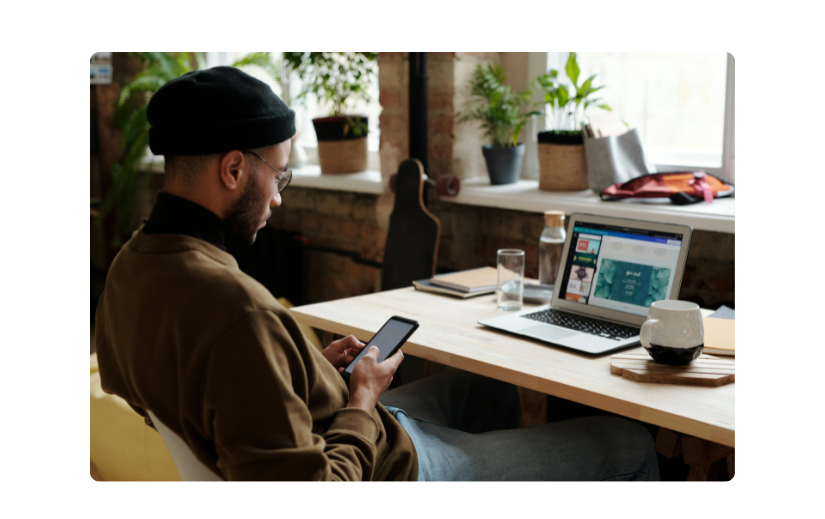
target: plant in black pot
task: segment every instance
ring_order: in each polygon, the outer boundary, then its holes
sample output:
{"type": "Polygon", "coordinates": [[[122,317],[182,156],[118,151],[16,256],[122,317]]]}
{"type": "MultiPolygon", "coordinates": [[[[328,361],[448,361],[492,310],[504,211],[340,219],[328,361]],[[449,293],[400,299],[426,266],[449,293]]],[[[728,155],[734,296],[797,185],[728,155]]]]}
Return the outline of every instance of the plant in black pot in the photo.
{"type": "Polygon", "coordinates": [[[569,82],[566,86],[562,81],[557,70],[552,70],[536,79],[544,93],[544,99],[551,115],[546,119],[553,130],[538,132],[538,155],[540,167],[540,189],[555,191],[573,191],[589,189],[582,134],[580,126],[586,110],[592,106],[607,110],[612,108],[592,96],[604,87],[594,87],[593,82],[597,75],[592,75],[579,84],[580,71],[575,52],[570,52],[565,70],[569,82]]]}
{"type": "Polygon", "coordinates": [[[528,87],[519,92],[513,92],[510,86],[505,84],[507,78],[501,65],[478,65],[469,82],[471,96],[466,112],[459,117],[459,122],[478,121],[485,136],[492,139],[492,144],[484,145],[482,149],[492,184],[510,184],[518,181],[526,146],[517,142],[522,129],[531,116],[542,113],[529,108],[536,108],[530,104],[529,98],[534,92],[528,87]]]}
{"type": "Polygon", "coordinates": [[[320,104],[330,106],[329,116],[313,119],[318,145],[319,162],[322,173],[328,174],[361,172],[367,169],[367,136],[369,131],[366,116],[346,113],[358,100],[370,101],[368,90],[371,76],[376,73],[378,52],[286,52],[283,60],[296,72],[303,82],[303,87],[297,98],[304,99],[310,94],[314,95],[320,104]]]}

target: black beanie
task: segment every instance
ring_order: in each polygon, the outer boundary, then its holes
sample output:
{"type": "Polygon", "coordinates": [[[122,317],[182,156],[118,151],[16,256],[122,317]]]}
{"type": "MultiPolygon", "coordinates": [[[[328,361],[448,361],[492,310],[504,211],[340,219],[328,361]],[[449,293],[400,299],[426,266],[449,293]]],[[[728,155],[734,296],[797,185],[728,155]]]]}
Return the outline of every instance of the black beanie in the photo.
{"type": "Polygon", "coordinates": [[[288,140],[295,134],[294,112],[277,96],[267,84],[233,67],[215,67],[210,69],[191,72],[168,82],[151,97],[147,110],[147,117],[151,127],[149,131],[150,150],[156,155],[194,155],[222,153],[234,150],[244,150],[269,146],[288,140]]]}

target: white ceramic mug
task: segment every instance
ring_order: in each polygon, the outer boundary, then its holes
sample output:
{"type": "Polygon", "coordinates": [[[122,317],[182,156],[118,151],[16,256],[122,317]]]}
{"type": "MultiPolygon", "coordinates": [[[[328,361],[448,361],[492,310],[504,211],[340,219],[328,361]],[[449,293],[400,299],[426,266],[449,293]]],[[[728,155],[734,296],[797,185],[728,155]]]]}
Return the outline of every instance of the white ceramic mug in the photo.
{"type": "Polygon", "coordinates": [[[640,342],[653,359],[658,362],[670,365],[687,365],[700,355],[703,349],[704,339],[703,321],[700,309],[697,304],[685,301],[671,300],[653,302],[648,312],[648,318],[642,326],[640,333],[640,342]]]}

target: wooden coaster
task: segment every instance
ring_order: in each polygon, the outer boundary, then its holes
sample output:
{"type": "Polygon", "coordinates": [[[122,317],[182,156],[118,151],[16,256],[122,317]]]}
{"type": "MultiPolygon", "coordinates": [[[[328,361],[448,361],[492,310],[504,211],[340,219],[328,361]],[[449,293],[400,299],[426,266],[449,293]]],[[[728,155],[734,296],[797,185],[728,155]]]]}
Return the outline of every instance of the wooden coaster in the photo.
{"type": "Polygon", "coordinates": [[[611,356],[611,373],[637,382],[715,387],[735,382],[735,359],[725,359],[702,354],[688,366],[670,366],[658,363],[646,354],[623,354],[611,356]]]}

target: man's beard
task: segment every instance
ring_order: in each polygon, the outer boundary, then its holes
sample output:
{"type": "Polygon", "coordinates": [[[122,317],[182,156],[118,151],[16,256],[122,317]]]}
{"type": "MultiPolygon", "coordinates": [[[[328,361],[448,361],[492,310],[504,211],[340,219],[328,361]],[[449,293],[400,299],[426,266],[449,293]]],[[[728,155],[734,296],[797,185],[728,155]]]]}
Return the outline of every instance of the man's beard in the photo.
{"type": "Polygon", "coordinates": [[[264,207],[264,201],[255,188],[256,175],[253,174],[247,183],[242,194],[229,208],[225,223],[229,232],[227,239],[228,244],[244,246],[254,244],[261,219],[260,207],[264,207]]]}

